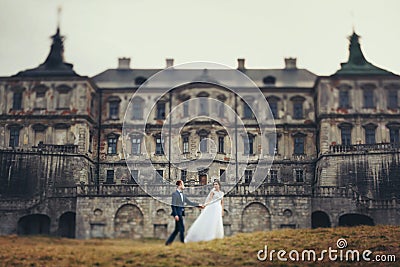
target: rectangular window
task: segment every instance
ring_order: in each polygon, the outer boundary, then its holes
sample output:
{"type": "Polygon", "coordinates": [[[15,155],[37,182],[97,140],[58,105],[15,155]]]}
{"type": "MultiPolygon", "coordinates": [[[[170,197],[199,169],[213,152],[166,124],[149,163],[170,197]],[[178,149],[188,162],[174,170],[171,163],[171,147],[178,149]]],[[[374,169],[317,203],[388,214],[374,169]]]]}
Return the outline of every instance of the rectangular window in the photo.
{"type": "Polygon", "coordinates": [[[366,144],[374,144],[376,143],[375,136],[375,128],[365,128],[365,140],[366,144]]]}
{"type": "Polygon", "coordinates": [[[184,117],[188,117],[189,115],[189,101],[185,101],[183,104],[183,115],[184,117]]]}
{"type": "Polygon", "coordinates": [[[107,184],[113,184],[114,182],[114,170],[107,170],[106,183],[107,184]]]}
{"type": "Polygon", "coordinates": [[[390,131],[390,143],[394,143],[399,144],[400,142],[400,136],[399,134],[400,130],[397,128],[391,128],[390,131]]]}
{"type": "Polygon", "coordinates": [[[244,113],[244,118],[246,119],[250,119],[254,118],[254,115],[251,108],[247,103],[243,103],[244,113]]]}
{"type": "Polygon", "coordinates": [[[363,93],[364,104],[364,108],[373,108],[375,107],[374,102],[373,92],[375,91],[371,90],[364,90],[363,93]]]}
{"type": "Polygon", "coordinates": [[[116,137],[112,136],[114,137],[109,137],[108,140],[108,154],[116,154],[117,152],[117,137],[116,137]]]}
{"type": "Polygon", "coordinates": [[[199,143],[200,148],[200,152],[204,153],[208,151],[208,147],[207,136],[201,135],[200,138],[200,145],[199,143]]]}
{"type": "Polygon", "coordinates": [[[278,171],[276,170],[270,170],[270,183],[278,183],[278,171]]]}
{"type": "MultiPolygon", "coordinates": [[[[44,143],[45,139],[45,130],[43,129],[35,129],[34,134],[34,144],[37,145],[40,143],[44,143]]],[[[90,145],[89,148],[90,150],[90,145]]]]}
{"type": "Polygon", "coordinates": [[[91,97],[90,106],[90,114],[92,114],[93,116],[94,112],[95,100],[95,97],[92,93],[91,97]]]}
{"type": "MultiPolygon", "coordinates": [[[[93,135],[91,132],[89,136],[89,141],[88,152],[92,153],[93,151],[93,135]]],[[[44,138],[43,139],[44,141],[44,138]]]]}
{"type": "Polygon", "coordinates": [[[269,103],[269,104],[271,111],[272,114],[274,119],[278,119],[278,102],[276,101],[272,101],[270,102],[269,103]]]}
{"type": "Polygon", "coordinates": [[[132,103],[132,119],[135,120],[139,120],[143,119],[143,105],[142,101],[136,101],[132,103]]]}
{"type": "Polygon", "coordinates": [[[218,106],[218,113],[220,118],[224,118],[225,112],[225,105],[222,103],[221,102],[218,106]]]}
{"type": "Polygon", "coordinates": [[[12,109],[15,110],[21,110],[22,108],[22,92],[14,92],[13,97],[13,105],[12,109]]]}
{"type": "Polygon", "coordinates": [[[254,137],[250,135],[248,135],[248,137],[243,139],[244,141],[244,155],[252,155],[254,154],[253,147],[254,141],[254,137]]]}
{"type": "Polygon", "coordinates": [[[199,100],[199,107],[200,111],[199,114],[202,115],[207,115],[209,114],[208,109],[208,99],[205,97],[200,97],[199,100]]]}
{"type": "Polygon", "coordinates": [[[165,119],[166,106],[165,102],[161,102],[157,103],[157,111],[156,118],[159,119],[165,119]]]}
{"type": "Polygon", "coordinates": [[[341,90],[340,92],[339,90],[339,107],[342,108],[348,108],[350,107],[349,102],[349,91],[345,90],[341,90]]]}
{"type": "Polygon", "coordinates": [[[189,153],[189,136],[186,135],[182,137],[183,143],[183,152],[184,154],[189,153]]]}
{"type": "Polygon", "coordinates": [[[302,119],[303,117],[303,102],[298,101],[294,101],[296,102],[293,102],[293,119],[302,119]]]}
{"type": "Polygon", "coordinates": [[[135,184],[137,184],[139,177],[139,171],[137,170],[132,170],[131,173],[131,179],[130,183],[135,184]]]}
{"type": "Polygon", "coordinates": [[[269,155],[277,155],[278,153],[278,138],[277,136],[275,140],[273,139],[275,138],[272,137],[268,138],[268,151],[269,155]]]}
{"type": "Polygon", "coordinates": [[[388,108],[391,109],[397,109],[398,107],[398,97],[397,90],[389,90],[388,93],[388,108]]]}
{"type": "Polygon", "coordinates": [[[299,136],[294,138],[294,154],[297,155],[303,155],[304,153],[304,137],[299,136]]]}
{"type": "Polygon", "coordinates": [[[119,117],[119,102],[113,101],[114,102],[109,102],[109,115],[110,119],[118,119],[119,117]]]}
{"type": "Polygon", "coordinates": [[[345,127],[347,128],[341,128],[341,144],[344,145],[351,145],[351,128],[349,128],[345,127]]]}
{"type": "Polygon", "coordinates": [[[181,170],[181,180],[184,182],[186,182],[187,178],[187,170],[181,170]]]}
{"type": "Polygon", "coordinates": [[[304,182],[304,171],[302,170],[295,170],[295,176],[296,182],[304,182]]]}
{"type": "Polygon", "coordinates": [[[224,153],[224,136],[219,136],[218,139],[218,153],[224,153]]]}
{"type": "Polygon", "coordinates": [[[245,170],[245,172],[244,176],[245,180],[244,182],[245,184],[249,184],[251,182],[252,178],[252,170],[245,170]]]}
{"type": "Polygon", "coordinates": [[[220,178],[220,182],[226,182],[226,178],[225,169],[220,169],[219,174],[220,178]]]}
{"type": "Polygon", "coordinates": [[[69,109],[70,105],[70,95],[68,91],[60,91],[58,97],[58,109],[69,109]]]}
{"type": "Polygon", "coordinates": [[[132,151],[131,151],[133,155],[137,155],[141,153],[141,138],[139,137],[132,137],[131,141],[132,143],[132,151]]]}
{"type": "Polygon", "coordinates": [[[163,170],[156,170],[156,180],[163,180],[163,172],[164,174],[163,170]]]}
{"type": "Polygon", "coordinates": [[[161,136],[157,136],[155,139],[156,143],[156,149],[155,154],[159,155],[163,155],[164,154],[164,150],[163,145],[164,141],[162,137],[161,139],[161,136]]]}
{"type": "Polygon", "coordinates": [[[9,146],[12,147],[18,147],[19,145],[19,135],[20,129],[18,128],[10,128],[10,133],[9,146]]]}
{"type": "Polygon", "coordinates": [[[45,91],[38,91],[36,92],[35,109],[44,109],[46,108],[46,104],[45,91]]]}

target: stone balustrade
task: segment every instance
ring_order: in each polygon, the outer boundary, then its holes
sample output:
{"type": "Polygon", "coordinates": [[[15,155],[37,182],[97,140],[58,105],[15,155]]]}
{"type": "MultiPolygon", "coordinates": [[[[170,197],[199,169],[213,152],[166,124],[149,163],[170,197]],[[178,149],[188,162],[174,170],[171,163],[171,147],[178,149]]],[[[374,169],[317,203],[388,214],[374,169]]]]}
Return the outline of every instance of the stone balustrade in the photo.
{"type": "Polygon", "coordinates": [[[400,144],[398,143],[379,143],[375,144],[366,144],[344,145],[330,145],[329,149],[329,153],[346,153],[359,152],[380,151],[400,151],[400,144]]]}

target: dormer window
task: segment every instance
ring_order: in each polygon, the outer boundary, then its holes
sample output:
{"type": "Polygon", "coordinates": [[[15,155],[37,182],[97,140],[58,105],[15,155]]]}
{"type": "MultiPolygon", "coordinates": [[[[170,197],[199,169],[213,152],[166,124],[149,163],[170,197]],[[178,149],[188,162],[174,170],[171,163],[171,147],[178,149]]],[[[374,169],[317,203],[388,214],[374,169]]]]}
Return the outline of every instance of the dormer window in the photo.
{"type": "Polygon", "coordinates": [[[273,76],[267,76],[263,78],[263,83],[266,85],[275,85],[276,82],[276,78],[273,76]]]}
{"type": "Polygon", "coordinates": [[[142,76],[139,76],[135,78],[135,84],[137,85],[141,85],[146,82],[147,79],[146,78],[142,76]]]}

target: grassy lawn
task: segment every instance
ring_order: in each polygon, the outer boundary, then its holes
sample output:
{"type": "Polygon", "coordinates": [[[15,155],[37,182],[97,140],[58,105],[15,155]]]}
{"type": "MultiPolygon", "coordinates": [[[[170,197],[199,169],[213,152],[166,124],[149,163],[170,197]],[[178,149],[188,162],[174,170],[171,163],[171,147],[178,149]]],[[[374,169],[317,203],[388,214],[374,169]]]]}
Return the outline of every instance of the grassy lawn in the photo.
{"type": "MultiPolygon", "coordinates": [[[[256,266],[283,266],[287,265],[296,266],[320,266],[321,262],[303,261],[295,262],[291,261],[283,262],[278,260],[275,252],[273,261],[259,261],[256,253],[268,244],[268,251],[284,249],[288,252],[295,249],[301,253],[305,249],[314,249],[319,257],[321,251],[330,247],[337,249],[336,241],[340,238],[345,238],[348,245],[343,251],[356,249],[361,252],[368,249],[373,252],[370,258],[374,259],[376,255],[391,254],[396,256],[396,262],[386,263],[371,262],[368,264],[364,261],[359,262],[329,261],[327,253],[324,258],[325,266],[400,266],[400,226],[361,226],[349,228],[301,229],[288,229],[247,234],[240,234],[215,241],[184,244],[175,241],[171,246],[164,246],[164,240],[145,239],[141,240],[119,240],[103,239],[79,240],[38,236],[30,237],[0,236],[0,266],[7,266],[161,266],[256,266]]],[[[283,257],[288,258],[288,254],[283,257]]]]}

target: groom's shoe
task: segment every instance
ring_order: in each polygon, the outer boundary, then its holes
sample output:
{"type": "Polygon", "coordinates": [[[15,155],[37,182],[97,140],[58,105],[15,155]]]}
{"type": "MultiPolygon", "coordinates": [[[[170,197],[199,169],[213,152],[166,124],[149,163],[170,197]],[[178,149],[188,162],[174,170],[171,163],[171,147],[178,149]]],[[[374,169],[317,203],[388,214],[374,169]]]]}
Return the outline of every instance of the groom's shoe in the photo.
{"type": "Polygon", "coordinates": [[[172,244],[167,242],[166,241],[165,246],[170,246],[172,244]]]}

